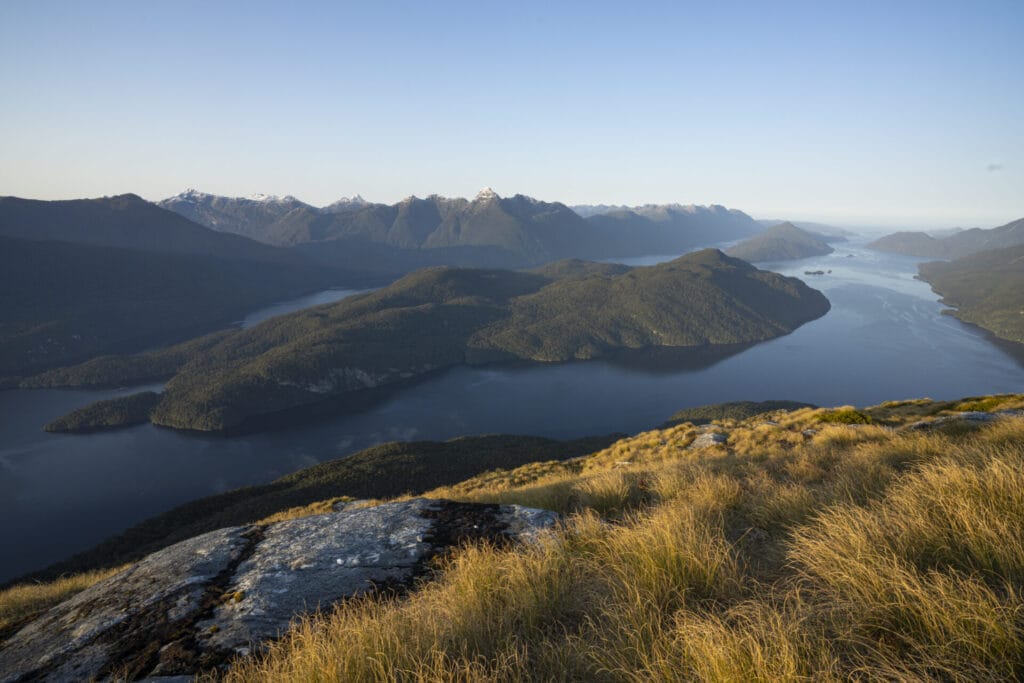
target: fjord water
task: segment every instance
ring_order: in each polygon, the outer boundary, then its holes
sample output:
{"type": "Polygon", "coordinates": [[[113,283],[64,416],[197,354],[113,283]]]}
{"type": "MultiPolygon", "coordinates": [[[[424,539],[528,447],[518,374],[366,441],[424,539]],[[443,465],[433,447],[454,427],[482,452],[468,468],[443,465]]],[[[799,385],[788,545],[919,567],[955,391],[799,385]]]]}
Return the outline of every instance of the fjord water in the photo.
{"type": "MultiPolygon", "coordinates": [[[[614,432],[635,432],[654,427],[679,408],[732,400],[791,399],[824,405],[877,403],[885,400],[928,396],[936,399],[1024,390],[1024,357],[1015,346],[994,342],[985,333],[941,314],[942,307],[926,283],[915,280],[916,259],[873,253],[854,244],[839,244],[832,255],[761,267],[796,276],[826,293],[833,310],[789,335],[713,359],[692,363],[618,363],[599,361],[571,364],[461,368],[441,374],[382,399],[360,411],[269,433],[230,438],[196,436],[147,426],[85,436],[43,433],[43,424],[87,402],[140,390],[100,391],[42,390],[0,392],[0,548],[0,581],[40,567],[91,545],[151,515],[197,497],[270,480],[300,468],[389,440],[444,439],[466,434],[519,433],[564,438],[614,432]],[[815,270],[832,271],[823,275],[803,275],[815,270]]],[[[334,290],[249,315],[249,324],[306,305],[336,300],[349,292],[334,290]]],[[[668,259],[654,257],[629,261],[636,266],[668,259]]]]}

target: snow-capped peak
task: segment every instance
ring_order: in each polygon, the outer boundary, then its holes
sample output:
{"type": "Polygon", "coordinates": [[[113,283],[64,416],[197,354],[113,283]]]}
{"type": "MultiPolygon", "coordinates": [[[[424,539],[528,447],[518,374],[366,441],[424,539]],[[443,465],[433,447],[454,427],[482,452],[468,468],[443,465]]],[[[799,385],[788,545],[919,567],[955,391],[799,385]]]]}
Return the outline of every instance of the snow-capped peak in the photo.
{"type": "Polygon", "coordinates": [[[475,201],[485,201],[500,198],[498,194],[489,186],[480,190],[475,197],[475,201]]]}
{"type": "Polygon", "coordinates": [[[282,197],[275,195],[271,195],[259,193],[248,196],[247,199],[259,202],[272,202],[276,203],[296,201],[295,198],[289,195],[282,197]]]}
{"type": "Polygon", "coordinates": [[[361,195],[357,194],[350,197],[341,197],[336,201],[331,204],[333,205],[345,205],[349,204],[356,205],[362,205],[367,203],[365,199],[361,195]]]}
{"type": "Polygon", "coordinates": [[[210,196],[209,194],[197,190],[193,188],[188,188],[183,192],[179,193],[176,197],[172,198],[173,199],[188,201],[198,201],[210,196]]]}

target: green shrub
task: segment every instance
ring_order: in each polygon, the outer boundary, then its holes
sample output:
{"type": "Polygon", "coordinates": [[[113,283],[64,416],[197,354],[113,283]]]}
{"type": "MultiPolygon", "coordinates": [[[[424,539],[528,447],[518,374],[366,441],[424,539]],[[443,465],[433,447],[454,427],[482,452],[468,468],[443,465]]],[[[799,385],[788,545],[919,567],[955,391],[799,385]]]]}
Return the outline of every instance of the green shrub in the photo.
{"type": "Polygon", "coordinates": [[[871,417],[864,413],[854,409],[841,409],[824,413],[818,416],[819,421],[826,423],[853,424],[871,424],[873,421],[871,417]]]}

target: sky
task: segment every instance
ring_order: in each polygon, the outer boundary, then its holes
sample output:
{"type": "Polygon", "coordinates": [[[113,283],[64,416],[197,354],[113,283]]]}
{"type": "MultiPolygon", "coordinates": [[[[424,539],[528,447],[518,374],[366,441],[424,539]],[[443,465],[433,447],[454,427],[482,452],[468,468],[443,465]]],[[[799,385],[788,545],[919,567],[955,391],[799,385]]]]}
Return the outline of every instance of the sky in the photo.
{"type": "Polygon", "coordinates": [[[133,192],[154,201],[191,188],[222,195],[290,194],[318,206],[352,194],[389,204],[409,195],[473,196],[482,186],[570,204],[718,203],[761,217],[906,228],[993,227],[1024,216],[1024,0],[995,1],[633,2],[137,2],[66,2],[4,0],[0,2],[0,194],[46,199],[89,197],[133,192]]]}

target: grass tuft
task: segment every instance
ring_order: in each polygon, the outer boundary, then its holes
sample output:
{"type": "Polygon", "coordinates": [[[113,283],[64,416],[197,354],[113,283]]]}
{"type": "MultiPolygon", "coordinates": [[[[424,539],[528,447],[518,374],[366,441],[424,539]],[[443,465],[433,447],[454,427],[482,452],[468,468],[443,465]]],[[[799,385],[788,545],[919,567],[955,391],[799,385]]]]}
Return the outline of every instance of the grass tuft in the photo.
{"type": "MultiPolygon", "coordinates": [[[[730,437],[722,448],[689,450],[697,430],[687,423],[626,438],[588,456],[494,470],[425,495],[463,500],[531,505],[565,512],[564,522],[528,546],[469,545],[447,557],[432,580],[423,582],[405,597],[366,596],[297,620],[293,631],[259,656],[242,658],[227,672],[212,674],[233,681],[507,681],[528,680],[648,681],[1020,680],[1024,675],[1024,418],[1007,417],[966,432],[894,430],[923,416],[945,413],[954,405],[921,399],[864,409],[872,423],[824,422],[821,416],[841,412],[809,408],[716,423],[730,437]]],[[[287,512],[307,515],[315,505],[287,512]]]]}

